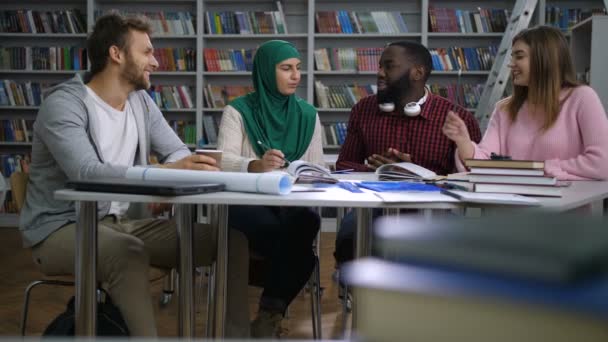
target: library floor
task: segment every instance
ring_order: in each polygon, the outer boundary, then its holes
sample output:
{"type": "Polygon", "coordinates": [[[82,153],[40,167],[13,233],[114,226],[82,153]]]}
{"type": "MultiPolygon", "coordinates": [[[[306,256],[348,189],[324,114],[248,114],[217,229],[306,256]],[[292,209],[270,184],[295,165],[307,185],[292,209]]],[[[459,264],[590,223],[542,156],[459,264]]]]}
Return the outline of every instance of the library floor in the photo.
{"type": "MultiPolygon", "coordinates": [[[[22,310],[23,294],[26,287],[31,281],[44,278],[34,265],[29,250],[21,248],[21,240],[17,229],[0,228],[0,336],[19,335],[19,326],[22,310]]],[[[332,279],[334,264],[332,254],[334,247],[335,233],[321,233],[321,284],[324,289],[322,300],[322,316],[323,338],[341,338],[342,324],[341,306],[337,296],[338,290],[337,285],[332,279]]],[[[64,310],[68,299],[73,295],[73,288],[52,287],[41,286],[34,290],[32,295],[27,330],[27,335],[40,335],[51,320],[64,310]]],[[[288,338],[312,338],[310,299],[308,292],[303,291],[290,307],[289,316],[283,326],[288,329],[288,338]]],[[[159,335],[163,337],[173,337],[177,335],[177,298],[174,297],[169,305],[162,308],[157,304],[155,308],[159,335]]],[[[197,336],[205,336],[206,296],[203,296],[196,318],[197,336]]],[[[163,279],[161,278],[152,283],[152,293],[155,303],[158,303],[163,286],[163,279]]],[[[260,290],[251,286],[249,298],[251,313],[255,312],[260,290]]]]}

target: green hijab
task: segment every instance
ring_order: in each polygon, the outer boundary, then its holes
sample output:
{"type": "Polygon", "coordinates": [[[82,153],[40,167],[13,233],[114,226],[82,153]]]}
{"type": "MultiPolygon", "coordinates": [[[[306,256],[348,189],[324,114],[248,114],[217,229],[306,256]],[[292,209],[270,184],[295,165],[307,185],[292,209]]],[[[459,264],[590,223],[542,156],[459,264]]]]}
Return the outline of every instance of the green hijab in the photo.
{"type": "Polygon", "coordinates": [[[280,40],[271,40],[263,44],[258,48],[254,58],[252,78],[255,91],[234,100],[229,104],[241,113],[247,135],[256,154],[260,159],[267,150],[257,142],[259,141],[271,148],[281,150],[287,160],[292,161],[300,159],[307,149],[311,141],[316,122],[316,109],[305,101],[294,94],[287,96],[281,94],[277,87],[275,67],[279,63],[290,58],[301,58],[299,53],[294,45],[288,42],[280,40]]]}

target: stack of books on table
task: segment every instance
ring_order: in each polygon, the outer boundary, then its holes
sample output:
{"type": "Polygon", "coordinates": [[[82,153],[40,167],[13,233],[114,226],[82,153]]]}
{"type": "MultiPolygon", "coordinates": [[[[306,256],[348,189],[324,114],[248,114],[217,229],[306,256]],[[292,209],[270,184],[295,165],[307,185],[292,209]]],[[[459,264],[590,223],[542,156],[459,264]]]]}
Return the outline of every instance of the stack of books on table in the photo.
{"type": "Polygon", "coordinates": [[[557,181],[555,177],[546,176],[544,172],[544,161],[518,160],[490,160],[470,159],[465,161],[465,165],[471,170],[466,176],[473,191],[483,193],[506,193],[537,196],[562,197],[562,189],[567,183],[557,181]]]}

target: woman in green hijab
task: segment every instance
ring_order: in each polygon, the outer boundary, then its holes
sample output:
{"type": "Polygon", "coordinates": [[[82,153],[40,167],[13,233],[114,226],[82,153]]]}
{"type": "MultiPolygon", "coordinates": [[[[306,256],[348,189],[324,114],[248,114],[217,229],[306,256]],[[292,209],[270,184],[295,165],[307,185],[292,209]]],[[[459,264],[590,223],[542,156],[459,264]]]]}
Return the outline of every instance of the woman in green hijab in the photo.
{"type": "MultiPolygon", "coordinates": [[[[285,41],[273,40],[260,45],[254,58],[252,75],[254,91],[231,102],[224,110],[218,136],[218,149],[223,151],[221,166],[224,171],[267,172],[286,167],[286,161],[302,160],[323,165],[322,128],[315,108],[295,94],[301,75],[300,69],[301,61],[299,53],[294,45],[285,41]]],[[[320,218],[315,212],[307,208],[286,207],[232,206],[229,211],[229,225],[247,235],[250,248],[256,254],[263,256],[268,267],[263,277],[263,291],[257,316],[251,325],[251,337],[278,337],[283,317],[287,307],[309,279],[315,263],[312,245],[320,227],[320,218]]]]}

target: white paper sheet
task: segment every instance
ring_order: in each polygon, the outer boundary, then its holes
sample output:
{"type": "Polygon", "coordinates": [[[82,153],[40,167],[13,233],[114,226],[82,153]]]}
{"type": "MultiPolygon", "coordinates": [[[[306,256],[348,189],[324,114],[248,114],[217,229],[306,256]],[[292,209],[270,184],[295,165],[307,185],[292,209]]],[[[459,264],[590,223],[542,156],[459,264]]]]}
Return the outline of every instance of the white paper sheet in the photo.
{"type": "Polygon", "coordinates": [[[227,191],[248,192],[258,193],[279,194],[283,195],[291,192],[292,184],[292,179],[286,172],[253,173],[227,172],[206,171],[184,170],[160,168],[148,167],[132,167],[127,170],[126,178],[132,179],[145,180],[171,181],[194,182],[221,183],[225,185],[227,191]]]}

